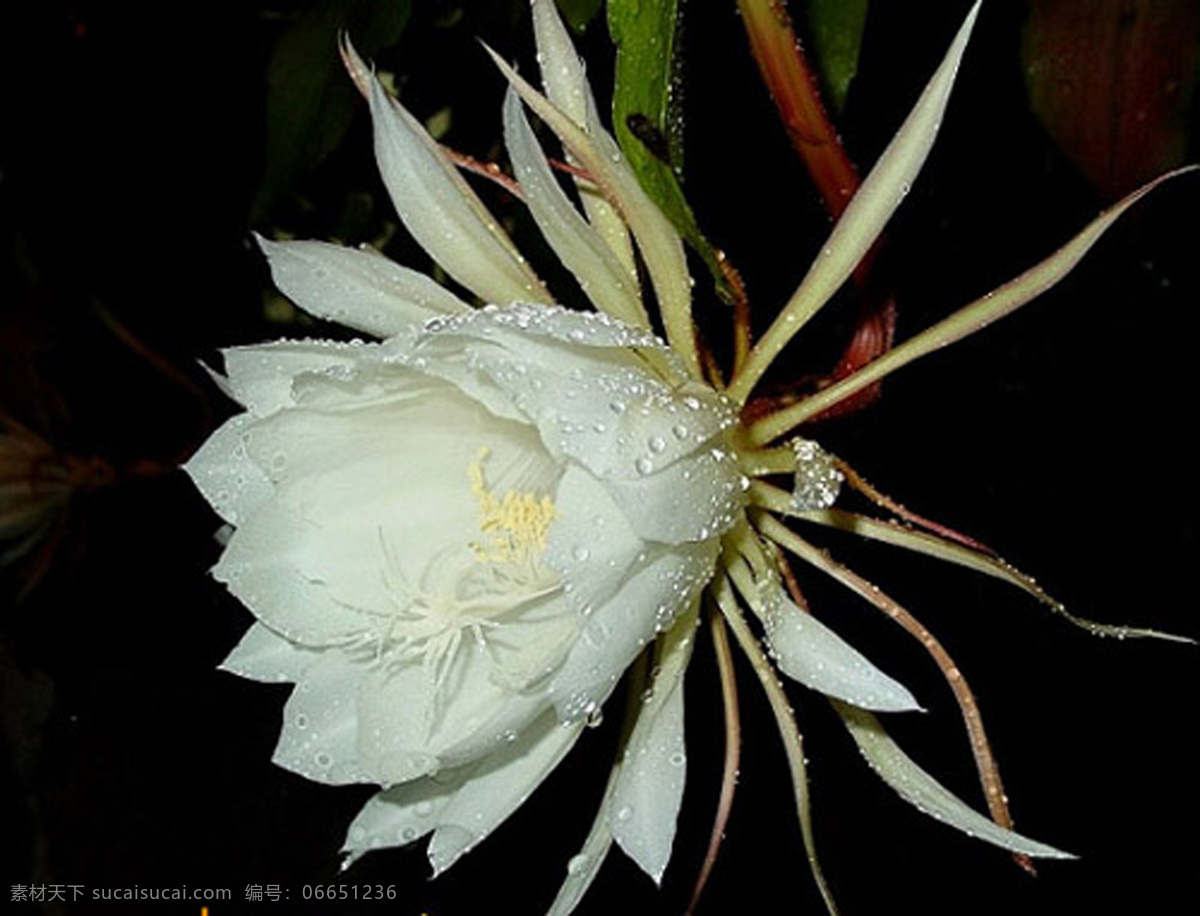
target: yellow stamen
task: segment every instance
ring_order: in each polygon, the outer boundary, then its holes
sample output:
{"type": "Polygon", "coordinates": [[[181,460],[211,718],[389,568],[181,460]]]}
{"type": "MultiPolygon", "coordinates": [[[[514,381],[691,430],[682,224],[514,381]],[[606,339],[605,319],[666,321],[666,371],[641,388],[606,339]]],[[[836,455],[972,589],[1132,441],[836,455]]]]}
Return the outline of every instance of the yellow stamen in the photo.
{"type": "Polygon", "coordinates": [[[488,488],[483,466],[491,451],[485,446],[467,469],[472,494],[478,502],[480,513],[480,532],[489,536],[486,540],[469,544],[480,562],[498,564],[524,563],[534,561],[545,549],[550,526],[559,513],[553,501],[549,496],[538,497],[535,493],[510,490],[499,498],[488,488]]]}

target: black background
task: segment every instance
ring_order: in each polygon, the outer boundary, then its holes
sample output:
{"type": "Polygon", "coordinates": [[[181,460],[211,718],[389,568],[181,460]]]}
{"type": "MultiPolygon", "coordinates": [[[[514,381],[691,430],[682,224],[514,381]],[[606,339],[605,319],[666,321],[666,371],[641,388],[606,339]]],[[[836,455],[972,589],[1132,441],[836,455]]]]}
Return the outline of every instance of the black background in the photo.
{"type": "MultiPolygon", "coordinates": [[[[375,853],[342,877],[336,873],[343,830],[371,790],[316,786],[269,763],[285,692],[215,671],[251,616],[205,575],[220,550],[210,536],[218,522],[181,473],[136,478],[77,501],[51,571],[25,601],[3,604],[5,766],[3,883],[232,887],[235,902],[210,904],[210,913],[296,909],[304,883],[393,883],[399,895],[385,910],[405,916],[543,911],[591,821],[615,742],[615,716],[589,735],[525,806],[476,851],[434,883],[419,849],[375,853]],[[241,903],[249,883],[285,885],[290,903],[241,903]]],[[[264,268],[247,243],[247,211],[263,169],[264,71],[279,24],[248,6],[234,12],[170,5],[149,16],[113,5],[47,3],[4,28],[0,211],[5,235],[4,408],[70,452],[102,455],[119,468],[180,460],[230,408],[196,365],[220,346],[281,335],[263,319],[264,268]],[[116,340],[97,317],[96,302],[207,392],[207,409],[116,340]],[[17,264],[35,263],[38,283],[23,282],[17,264]]],[[[1157,193],[1118,225],[1064,284],[1015,317],[892,378],[875,408],[819,430],[820,440],[909,507],[982,538],[1085,616],[1200,635],[1195,619],[1196,512],[1193,449],[1199,179],[1185,178],[1157,193]]],[[[940,636],[977,692],[1021,831],[1081,855],[1029,879],[1003,854],[911,811],[869,772],[823,700],[794,691],[810,765],[817,837],[826,873],[844,913],[1194,913],[1197,904],[1196,649],[1163,643],[1099,641],[1063,623],[1008,586],[877,545],[830,537],[822,543],[904,603],[940,636]]],[[[1046,255],[1102,207],[1029,115],[1017,59],[1021,5],[992,3],[983,12],[936,149],[892,227],[886,269],[900,301],[903,338],[1046,255]]],[[[785,298],[821,241],[825,221],[756,78],[732,4],[690,4],[687,37],[688,190],[702,224],[742,271],[761,317],[785,298]]],[[[700,912],[821,912],[803,855],[780,745],[750,670],[742,665],[743,775],[721,858],[700,912]]],[[[421,117],[454,103],[453,146],[494,156],[502,87],[471,35],[533,67],[527,22],[476,3],[455,30],[432,30],[430,5],[420,5],[395,57],[409,77],[403,98],[421,117]]],[[[675,855],[660,892],[616,851],[579,912],[681,912],[706,845],[721,765],[720,702],[709,650],[702,640],[688,681],[689,782],[675,855]]],[[[872,162],[934,68],[967,5],[952,2],[874,6],[843,131],[857,161],[872,162]]],[[[917,644],[860,601],[807,574],[814,609],[916,692],[930,713],[895,721],[893,732],[926,768],[978,806],[970,754],[951,698],[917,644]]],[[[330,232],[321,197],[348,177],[380,199],[362,110],[343,148],[311,180],[312,209],[284,208],[279,223],[316,237],[330,232]]],[[[812,333],[834,343],[794,353],[814,366],[834,352],[847,320],[831,308],[812,333]]],[[[608,95],[606,36],[596,25],[583,42],[601,95],[608,95]]],[[[701,277],[698,317],[710,325],[724,316],[701,277]]],[[[123,905],[123,912],[199,912],[190,903],[123,905]]],[[[59,911],[88,912],[103,906],[89,901],[59,911]]],[[[322,910],[368,911],[354,902],[322,910]]]]}

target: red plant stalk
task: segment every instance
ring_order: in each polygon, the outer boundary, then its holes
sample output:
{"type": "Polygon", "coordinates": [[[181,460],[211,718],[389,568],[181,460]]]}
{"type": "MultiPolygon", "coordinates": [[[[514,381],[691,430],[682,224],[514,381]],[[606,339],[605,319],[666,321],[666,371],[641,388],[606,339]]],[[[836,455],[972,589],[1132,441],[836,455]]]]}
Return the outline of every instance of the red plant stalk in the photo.
{"type": "MultiPolygon", "coordinates": [[[[737,0],[754,57],[792,143],[804,163],[831,218],[837,219],[860,184],[860,177],[822,103],[818,82],[793,28],[783,0],[737,0]]],[[[878,242],[854,271],[855,282],[861,292],[856,330],[831,374],[819,383],[821,387],[844,378],[892,347],[897,309],[893,296],[872,289],[866,280],[879,246],[878,242]]],[[[879,386],[875,384],[815,419],[850,413],[872,403],[879,395],[879,386]]]]}

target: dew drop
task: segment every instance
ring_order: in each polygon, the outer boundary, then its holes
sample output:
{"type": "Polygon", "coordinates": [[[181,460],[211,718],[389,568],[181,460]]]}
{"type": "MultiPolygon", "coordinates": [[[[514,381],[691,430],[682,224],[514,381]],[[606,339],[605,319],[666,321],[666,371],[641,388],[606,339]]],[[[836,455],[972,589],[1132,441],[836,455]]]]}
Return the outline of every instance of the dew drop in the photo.
{"type": "Polygon", "coordinates": [[[591,646],[595,648],[599,648],[607,642],[610,634],[609,627],[603,622],[598,620],[594,620],[584,629],[584,637],[591,646]]]}

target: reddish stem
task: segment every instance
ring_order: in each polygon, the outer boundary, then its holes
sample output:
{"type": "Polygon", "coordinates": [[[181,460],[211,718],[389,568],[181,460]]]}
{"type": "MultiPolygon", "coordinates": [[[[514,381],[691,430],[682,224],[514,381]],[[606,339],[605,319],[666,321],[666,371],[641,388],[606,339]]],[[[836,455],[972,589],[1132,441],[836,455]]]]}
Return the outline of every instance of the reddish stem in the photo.
{"type": "MultiPolygon", "coordinates": [[[[818,82],[793,28],[782,0],[737,0],[753,53],[794,149],[799,153],[832,219],[837,219],[860,184],[859,176],[821,100],[818,82]]],[[[819,388],[845,378],[892,347],[896,317],[894,297],[871,290],[866,280],[879,248],[878,242],[858,265],[853,276],[860,293],[857,327],[831,375],[818,381],[819,388]]],[[[813,419],[826,419],[860,410],[878,398],[880,387],[878,383],[813,419]]]]}
{"type": "Polygon", "coordinates": [[[754,56],[794,147],[803,160],[821,195],[826,208],[834,218],[840,215],[860,182],[857,171],[842,145],[821,101],[816,78],[806,59],[782,0],[738,0],[738,6],[745,24],[754,56]]]}

